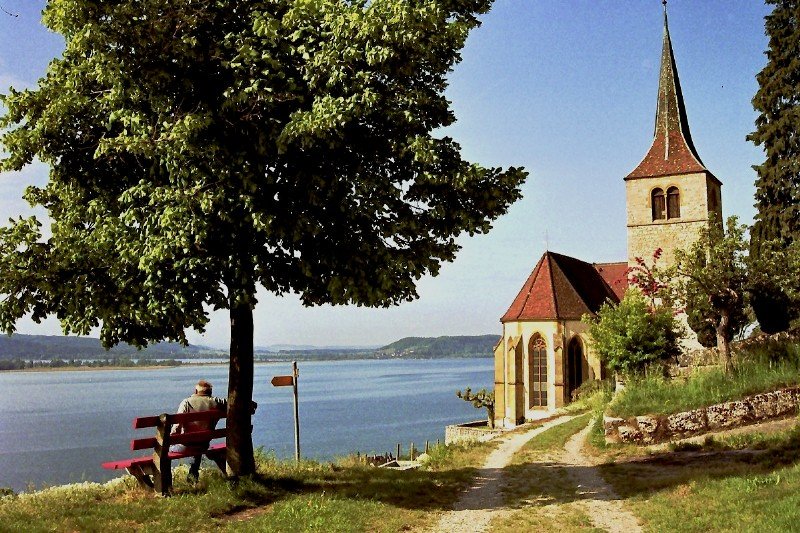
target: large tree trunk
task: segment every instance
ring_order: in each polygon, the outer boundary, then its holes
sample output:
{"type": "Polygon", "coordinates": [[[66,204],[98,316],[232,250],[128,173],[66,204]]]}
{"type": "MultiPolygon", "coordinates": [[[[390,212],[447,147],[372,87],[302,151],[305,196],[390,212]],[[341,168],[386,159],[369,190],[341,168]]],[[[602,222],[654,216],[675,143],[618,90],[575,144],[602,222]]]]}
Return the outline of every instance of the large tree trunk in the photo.
{"type": "Polygon", "coordinates": [[[234,478],[255,473],[255,465],[251,429],[252,398],[254,374],[253,333],[253,311],[250,303],[238,303],[232,301],[230,310],[231,332],[228,397],[227,440],[227,465],[228,475],[234,478]]]}
{"type": "Polygon", "coordinates": [[[730,312],[727,308],[720,309],[720,320],[716,327],[717,345],[718,350],[722,353],[724,360],[726,374],[731,375],[734,369],[731,355],[730,342],[730,338],[731,336],[729,331],[730,319],[730,312]]]}

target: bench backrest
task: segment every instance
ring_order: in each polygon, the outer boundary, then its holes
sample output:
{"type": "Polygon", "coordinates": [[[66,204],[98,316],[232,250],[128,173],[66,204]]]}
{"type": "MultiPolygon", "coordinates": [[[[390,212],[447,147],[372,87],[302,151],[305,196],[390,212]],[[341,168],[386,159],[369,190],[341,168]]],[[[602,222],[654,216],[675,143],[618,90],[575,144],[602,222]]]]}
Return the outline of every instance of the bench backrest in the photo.
{"type": "MultiPolygon", "coordinates": [[[[172,425],[179,424],[186,424],[192,422],[216,420],[226,418],[226,410],[213,410],[174,414],[163,414],[158,416],[138,417],[133,420],[133,429],[139,429],[153,427],[159,427],[163,424],[171,426],[165,430],[168,434],[172,425]]],[[[184,433],[169,435],[169,444],[183,444],[206,443],[214,439],[227,437],[227,428],[219,428],[207,430],[189,430],[184,433]]],[[[131,450],[140,450],[154,448],[158,443],[157,437],[145,437],[131,440],[131,450]]]]}
{"type": "MultiPolygon", "coordinates": [[[[169,422],[173,424],[182,424],[192,422],[226,418],[227,414],[226,410],[219,410],[215,409],[206,411],[196,411],[188,413],[168,414],[169,422]]],[[[139,429],[158,426],[162,415],[156,416],[138,417],[133,419],[133,429],[139,429]]]]}

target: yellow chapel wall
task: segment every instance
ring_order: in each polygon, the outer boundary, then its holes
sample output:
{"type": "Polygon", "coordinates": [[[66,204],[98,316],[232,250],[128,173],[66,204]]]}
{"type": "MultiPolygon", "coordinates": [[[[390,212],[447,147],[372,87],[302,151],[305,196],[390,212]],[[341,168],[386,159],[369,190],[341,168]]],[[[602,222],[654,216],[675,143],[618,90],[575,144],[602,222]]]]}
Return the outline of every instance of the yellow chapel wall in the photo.
{"type": "Polygon", "coordinates": [[[580,321],[549,321],[520,321],[503,323],[503,339],[495,349],[495,395],[496,401],[495,420],[498,427],[514,427],[525,420],[530,420],[548,416],[558,408],[568,404],[564,351],[572,338],[579,336],[586,362],[582,373],[587,379],[601,379],[601,363],[594,353],[586,332],[588,327],[580,321]],[[529,356],[530,340],[537,334],[541,335],[546,344],[547,362],[547,407],[530,406],[530,365],[529,356]]]}

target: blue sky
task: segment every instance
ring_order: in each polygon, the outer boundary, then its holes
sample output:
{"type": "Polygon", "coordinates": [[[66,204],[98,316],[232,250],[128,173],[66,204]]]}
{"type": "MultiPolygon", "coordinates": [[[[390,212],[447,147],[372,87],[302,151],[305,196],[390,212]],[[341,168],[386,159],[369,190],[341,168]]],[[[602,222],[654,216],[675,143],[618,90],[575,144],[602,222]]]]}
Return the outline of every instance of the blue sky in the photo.
{"type": "MultiPolygon", "coordinates": [[[[448,94],[459,122],[444,132],[460,142],[466,159],[488,166],[524,166],[530,173],[522,197],[487,235],[460,239],[463,248],[454,263],[445,265],[437,278],[424,278],[419,285],[420,300],[389,309],[343,307],[302,308],[297,298],[260,294],[255,314],[255,344],[380,345],[403,337],[500,333],[499,319],[546,248],[597,263],[626,259],[624,176],[642,159],[652,139],[663,23],[661,0],[499,0],[469,39],[461,62],[452,74],[448,94]]],[[[754,0],[671,0],[668,5],[671,36],[694,143],[707,168],[723,181],[723,213],[751,222],[755,174],[750,166],[762,162],[762,151],[744,139],[753,129],[756,115],[750,102],[757,89],[755,74],[764,66],[767,41],[762,24],[769,7],[754,0]]],[[[42,0],[0,0],[0,6],[18,18],[0,12],[0,93],[10,86],[33,86],[63,46],[61,37],[48,32],[39,22],[42,0]]],[[[0,174],[0,219],[32,212],[20,198],[26,184],[46,182],[47,168],[35,164],[19,174],[0,174]]],[[[205,335],[190,333],[190,342],[225,347],[229,340],[227,314],[216,313],[205,335]]],[[[59,334],[59,324],[51,319],[39,325],[25,319],[18,324],[20,333],[59,334]]]]}

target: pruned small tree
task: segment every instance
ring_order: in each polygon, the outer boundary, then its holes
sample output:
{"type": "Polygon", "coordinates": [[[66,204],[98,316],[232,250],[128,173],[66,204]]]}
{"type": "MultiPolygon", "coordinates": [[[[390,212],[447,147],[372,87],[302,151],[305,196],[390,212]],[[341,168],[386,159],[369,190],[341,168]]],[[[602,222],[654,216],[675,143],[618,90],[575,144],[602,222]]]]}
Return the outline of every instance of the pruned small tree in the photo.
{"type": "Polygon", "coordinates": [[[494,392],[489,392],[484,388],[472,394],[471,388],[467,387],[463,392],[459,389],[456,393],[456,396],[468,402],[472,402],[473,406],[479,409],[483,408],[487,410],[487,424],[490,429],[494,429],[495,401],[494,392]]]}
{"type": "Polygon", "coordinates": [[[730,343],[734,335],[742,326],[738,317],[742,316],[747,305],[747,267],[746,263],[747,245],[745,238],[746,225],[739,225],[737,217],[733,216],[727,219],[725,227],[718,218],[712,218],[708,226],[701,231],[698,240],[687,250],[676,250],[675,278],[673,286],[673,293],[677,302],[684,306],[695,299],[699,299],[708,304],[708,309],[713,313],[717,347],[723,357],[726,373],[732,373],[734,369],[732,360],[730,343]]]}

